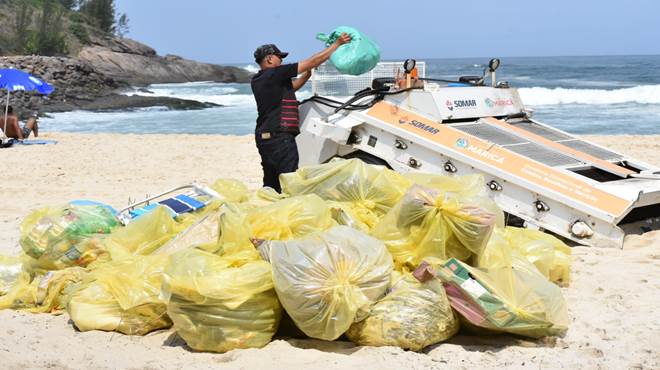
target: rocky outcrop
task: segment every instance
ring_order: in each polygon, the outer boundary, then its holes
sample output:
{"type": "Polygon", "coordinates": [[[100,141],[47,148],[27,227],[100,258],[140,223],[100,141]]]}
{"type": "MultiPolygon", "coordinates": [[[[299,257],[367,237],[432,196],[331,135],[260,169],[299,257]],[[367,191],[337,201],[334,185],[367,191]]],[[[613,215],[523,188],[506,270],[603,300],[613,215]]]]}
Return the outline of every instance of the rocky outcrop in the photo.
{"type": "MultiPolygon", "coordinates": [[[[16,91],[12,93],[10,103],[22,117],[34,111],[41,113],[77,110],[119,110],[155,106],[163,106],[173,109],[200,109],[218,105],[188,100],[164,97],[138,96],[126,96],[119,93],[122,89],[128,88],[129,84],[104,74],[88,63],[75,58],[59,57],[21,56],[17,57],[0,57],[0,68],[13,68],[22,70],[46,81],[55,87],[55,91],[47,96],[38,96],[31,92],[16,91]]],[[[1,95],[0,101],[4,102],[4,94],[1,95]]]]}
{"type": "Polygon", "coordinates": [[[91,111],[108,111],[127,110],[150,107],[163,107],[174,110],[195,110],[221,106],[214,103],[168,97],[137,96],[137,95],[132,96],[116,94],[110,94],[95,99],[91,101],[77,101],[74,105],[69,102],[64,102],[48,105],[47,112],[59,112],[70,111],[76,109],[91,111]]]}
{"type": "Polygon", "coordinates": [[[250,73],[241,68],[203,63],[185,59],[175,55],[158,56],[152,48],[133,40],[113,38],[109,40],[96,40],[95,45],[85,47],[78,53],[78,58],[92,66],[96,70],[119,80],[134,85],[143,85],[155,83],[174,83],[200,81],[233,82],[249,82],[250,73]]]}
{"type": "MultiPolygon", "coordinates": [[[[197,62],[173,55],[159,56],[153,48],[131,39],[116,37],[100,30],[85,16],[75,12],[67,12],[60,20],[60,27],[68,55],[59,57],[25,56],[12,56],[0,57],[0,68],[14,68],[22,70],[41,78],[57,88],[54,93],[46,97],[40,97],[30,92],[15,92],[10,95],[12,103],[22,115],[36,110],[40,112],[57,112],[73,110],[115,110],[154,106],[164,106],[174,109],[198,109],[216,105],[208,103],[172,98],[149,96],[125,96],[120,92],[131,85],[146,85],[154,83],[170,83],[204,81],[249,83],[250,73],[240,68],[197,62]]],[[[25,50],[25,45],[16,45],[15,15],[19,13],[19,1],[0,0],[0,55],[12,54],[18,50],[25,50]]],[[[36,16],[42,10],[41,1],[20,2],[33,10],[32,23],[30,30],[34,31],[36,16]]]]}
{"type": "Polygon", "coordinates": [[[134,40],[126,38],[120,38],[107,35],[100,36],[90,36],[90,46],[100,47],[108,49],[116,53],[135,54],[149,57],[153,56],[157,56],[156,50],[147,45],[146,45],[134,40]]]}

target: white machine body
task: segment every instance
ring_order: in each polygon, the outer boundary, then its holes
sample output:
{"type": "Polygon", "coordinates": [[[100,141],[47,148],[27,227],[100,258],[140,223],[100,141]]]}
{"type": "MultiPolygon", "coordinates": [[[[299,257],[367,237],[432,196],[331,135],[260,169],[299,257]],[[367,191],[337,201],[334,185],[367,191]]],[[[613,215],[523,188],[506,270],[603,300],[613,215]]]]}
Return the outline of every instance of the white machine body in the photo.
{"type": "MultiPolygon", "coordinates": [[[[581,244],[602,247],[621,247],[626,233],[639,233],[660,228],[660,169],[531,119],[515,88],[452,83],[437,83],[425,81],[423,88],[396,93],[396,89],[368,108],[349,110],[332,108],[313,98],[300,105],[302,122],[301,133],[297,138],[301,166],[324,163],[336,157],[357,157],[369,162],[383,164],[401,173],[416,171],[449,175],[481,174],[488,193],[505,212],[525,221],[526,226],[548,230],[581,244]]],[[[368,86],[374,78],[393,76],[397,63],[383,63],[367,76],[340,76],[328,66],[322,66],[313,76],[314,95],[346,102],[347,97],[368,86]]],[[[424,78],[424,63],[418,63],[419,75],[424,78]]]]}

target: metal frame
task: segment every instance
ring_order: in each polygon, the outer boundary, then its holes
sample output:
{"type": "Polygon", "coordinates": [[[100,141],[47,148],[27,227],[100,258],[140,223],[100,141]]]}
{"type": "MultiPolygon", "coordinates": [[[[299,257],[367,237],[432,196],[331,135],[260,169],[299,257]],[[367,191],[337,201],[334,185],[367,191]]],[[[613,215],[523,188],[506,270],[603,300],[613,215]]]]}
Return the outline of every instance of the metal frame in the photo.
{"type": "MultiPolygon", "coordinates": [[[[393,77],[398,69],[403,72],[402,66],[403,62],[381,62],[373,69],[369,72],[358,76],[346,75],[342,74],[331,64],[326,62],[313,70],[311,79],[312,81],[312,95],[335,96],[348,96],[352,95],[358,91],[371,86],[372,82],[375,78],[389,77],[393,77]],[[331,83],[340,83],[343,85],[341,89],[333,89],[331,83]],[[324,85],[330,85],[329,87],[324,85]]],[[[418,76],[422,78],[426,77],[426,63],[422,61],[415,63],[418,70],[418,76]]]]}
{"type": "Polygon", "coordinates": [[[173,193],[180,192],[181,190],[190,189],[191,191],[182,194],[190,196],[208,196],[212,198],[203,203],[207,206],[212,200],[221,198],[219,194],[213,190],[195,183],[186,185],[179,186],[158,194],[133,203],[118,211],[116,217],[125,227],[132,219],[128,212],[141,205],[149,205],[150,202],[157,199],[173,193]]]}

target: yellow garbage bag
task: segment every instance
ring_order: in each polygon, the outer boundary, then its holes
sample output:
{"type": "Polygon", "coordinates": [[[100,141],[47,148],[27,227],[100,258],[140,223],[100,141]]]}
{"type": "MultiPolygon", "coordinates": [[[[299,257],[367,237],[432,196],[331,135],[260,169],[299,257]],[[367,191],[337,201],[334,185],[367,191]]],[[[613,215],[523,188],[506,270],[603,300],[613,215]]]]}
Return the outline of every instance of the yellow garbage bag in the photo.
{"type": "Polygon", "coordinates": [[[451,257],[466,261],[482,252],[486,245],[497,221],[497,215],[481,207],[479,203],[480,198],[472,199],[462,199],[414,184],[401,200],[381,221],[373,231],[372,235],[383,241],[392,255],[397,268],[412,271],[425,259],[435,258],[441,261],[451,257]]]}
{"type": "Polygon", "coordinates": [[[313,194],[296,196],[278,201],[266,206],[252,210],[247,214],[246,220],[250,226],[254,238],[268,240],[286,240],[306,235],[318,231],[326,230],[335,225],[330,208],[321,198],[313,194]]]}
{"type": "Polygon", "coordinates": [[[243,209],[235,204],[227,203],[223,207],[218,220],[218,225],[219,233],[215,250],[206,250],[222,256],[238,253],[248,253],[256,256],[256,252],[251,241],[254,233],[248,219],[248,213],[243,209]]]}
{"type": "Polygon", "coordinates": [[[76,289],[88,272],[83,268],[75,266],[58,270],[49,271],[44,274],[40,274],[33,277],[26,271],[20,273],[17,280],[13,286],[8,290],[7,294],[0,296],[0,309],[11,308],[9,309],[23,310],[36,313],[50,313],[59,314],[65,309],[68,301],[69,294],[76,289]]]}
{"type": "Polygon", "coordinates": [[[549,234],[536,230],[512,227],[496,229],[485,250],[478,258],[478,267],[487,268],[510,266],[517,256],[524,258],[535,265],[539,272],[551,281],[561,286],[568,286],[570,279],[571,249],[559,239],[549,234]]]}
{"type": "Polygon", "coordinates": [[[359,220],[370,228],[374,227],[379,220],[403,195],[412,183],[401,175],[382,166],[370,165],[358,159],[338,160],[315,166],[304,167],[293,173],[284,174],[280,176],[280,182],[284,193],[292,195],[315,194],[325,200],[344,203],[359,220]]]}
{"type": "Polygon", "coordinates": [[[240,204],[245,210],[249,210],[262,207],[267,206],[274,202],[290,197],[286,194],[278,193],[277,191],[269,187],[263,187],[258,189],[250,195],[249,199],[245,202],[240,204]]]}
{"type": "Polygon", "coordinates": [[[240,252],[221,257],[198,249],[187,249],[172,255],[165,271],[165,282],[163,286],[163,296],[168,300],[167,309],[178,335],[193,349],[202,351],[223,352],[239,348],[259,348],[268,344],[276,331],[281,317],[281,308],[273,288],[270,264],[264,261],[240,252]]]}
{"type": "Polygon", "coordinates": [[[6,295],[12,287],[16,284],[20,277],[23,271],[23,262],[20,257],[16,256],[10,256],[0,255],[0,296],[6,295]]]}
{"type": "Polygon", "coordinates": [[[222,197],[223,201],[240,203],[248,200],[250,195],[247,186],[242,182],[238,180],[230,179],[218,179],[211,185],[211,189],[215,191],[222,197]]]}
{"type": "Polygon", "coordinates": [[[411,273],[402,274],[395,271],[392,276],[393,283],[387,294],[373,305],[367,318],[352,325],[346,333],[347,337],[352,341],[360,345],[371,346],[397,346],[404,349],[418,351],[430,345],[445,341],[454,335],[459,330],[459,321],[455,316],[450,305],[441,282],[437,279],[432,279],[421,284],[411,273]]]}
{"type": "Polygon", "coordinates": [[[479,174],[459,176],[450,176],[419,172],[406,173],[406,178],[416,184],[427,188],[431,188],[446,194],[468,198],[483,195],[486,187],[486,183],[483,176],[479,174]]]}
{"type": "Polygon", "coordinates": [[[359,215],[349,203],[328,201],[325,203],[327,203],[330,208],[333,219],[340,225],[348,226],[366,233],[370,233],[373,224],[377,223],[378,217],[372,214],[365,214],[359,215]]]}
{"type": "Polygon", "coordinates": [[[21,270],[19,273],[12,277],[9,281],[10,285],[5,285],[3,293],[0,297],[0,310],[5,309],[24,309],[34,307],[36,300],[36,284],[31,284],[32,280],[30,274],[21,270]]]}
{"type": "Polygon", "coordinates": [[[483,176],[479,174],[456,176],[449,176],[415,172],[406,174],[406,178],[410,180],[416,184],[426,188],[433,189],[446,198],[456,198],[460,199],[465,203],[477,204],[482,208],[494,214],[496,218],[495,223],[496,227],[505,227],[504,213],[498,205],[488,196],[487,191],[486,182],[483,176]]]}
{"type": "Polygon", "coordinates": [[[171,214],[162,205],[141,216],[130,223],[125,227],[117,230],[104,240],[104,247],[110,254],[113,260],[117,260],[134,255],[148,255],[156,251],[163,245],[191,224],[195,220],[192,217],[188,218],[188,222],[178,222],[172,218],[171,214]]]}
{"type": "Polygon", "coordinates": [[[112,232],[118,225],[112,210],[108,207],[100,204],[94,205],[80,205],[73,202],[61,207],[43,208],[32,212],[24,219],[20,226],[20,237],[19,242],[24,252],[35,260],[38,267],[49,270],[54,270],[72,266],[85,266],[94,261],[104,252],[99,240],[103,235],[112,232]]]}
{"type": "Polygon", "coordinates": [[[392,259],[382,242],[348,226],[336,226],[327,231],[313,234],[301,239],[285,241],[271,241],[268,253],[273,269],[273,281],[280,301],[297,326],[310,337],[327,340],[334,340],[344,333],[353,322],[361,320],[368,314],[370,306],[383,295],[389,286],[392,269],[392,259]]]}
{"type": "Polygon", "coordinates": [[[162,283],[164,267],[168,256],[160,255],[155,256],[135,256],[109,262],[97,267],[85,280],[84,285],[72,293],[67,309],[70,316],[77,328],[81,331],[97,330],[116,331],[129,335],[143,335],[155,330],[171,327],[171,321],[166,313],[166,302],[159,297],[162,283]]]}
{"type": "Polygon", "coordinates": [[[223,255],[245,250],[255,250],[251,241],[253,235],[252,228],[247,220],[248,210],[252,207],[244,207],[245,203],[224,202],[215,210],[199,217],[188,227],[157,249],[154,253],[163,254],[172,254],[181,250],[194,247],[213,253],[223,255]]]}
{"type": "Polygon", "coordinates": [[[319,230],[325,229],[334,225],[322,200],[314,195],[295,197],[257,208],[252,205],[229,203],[223,204],[217,215],[216,242],[197,245],[197,248],[220,255],[233,254],[239,252],[255,253],[254,245],[251,240],[263,238],[268,239],[288,238],[300,236],[319,230]]]}
{"type": "Polygon", "coordinates": [[[530,263],[523,260],[517,261],[514,266],[488,269],[473,268],[455,259],[450,259],[436,274],[443,281],[447,295],[453,308],[471,324],[481,328],[499,332],[506,332],[535,338],[544,336],[563,335],[568,327],[568,315],[565,301],[558,286],[550,282],[530,263]]]}
{"type": "Polygon", "coordinates": [[[217,209],[204,215],[199,216],[192,224],[154,251],[154,254],[172,254],[181,250],[193,247],[216,250],[219,233],[219,224],[218,220],[223,211],[225,203],[217,209]]]}

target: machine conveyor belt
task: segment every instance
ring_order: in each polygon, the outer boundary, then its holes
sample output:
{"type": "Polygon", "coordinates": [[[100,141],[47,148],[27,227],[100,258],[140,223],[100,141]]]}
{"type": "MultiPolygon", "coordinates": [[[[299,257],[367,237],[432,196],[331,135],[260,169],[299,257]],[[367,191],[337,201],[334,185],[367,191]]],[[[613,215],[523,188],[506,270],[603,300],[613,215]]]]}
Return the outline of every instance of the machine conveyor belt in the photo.
{"type": "Polygon", "coordinates": [[[617,161],[622,159],[621,155],[612,152],[566,134],[553,128],[547,127],[531,121],[521,121],[523,122],[509,123],[512,125],[548,139],[566,146],[583,152],[597,158],[608,161],[617,161]]]}
{"type": "Polygon", "coordinates": [[[454,128],[481,139],[489,141],[514,152],[525,156],[536,161],[552,167],[567,166],[578,166],[584,163],[574,158],[552,150],[536,143],[531,142],[526,139],[505,131],[496,127],[481,123],[475,123],[473,124],[468,124],[452,125],[454,128]]]}

